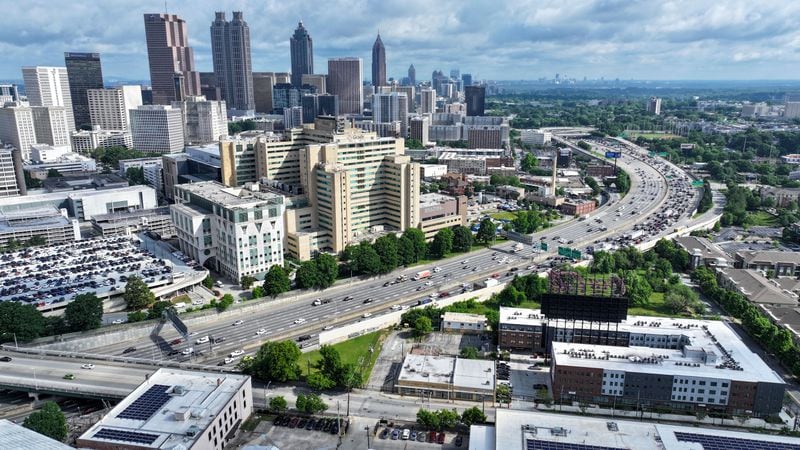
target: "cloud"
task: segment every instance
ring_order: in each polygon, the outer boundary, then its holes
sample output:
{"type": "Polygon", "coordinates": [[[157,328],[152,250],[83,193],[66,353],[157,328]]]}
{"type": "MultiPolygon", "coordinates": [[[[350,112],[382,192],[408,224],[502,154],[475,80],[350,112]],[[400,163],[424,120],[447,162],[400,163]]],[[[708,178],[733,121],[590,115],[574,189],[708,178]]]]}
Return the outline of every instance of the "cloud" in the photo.
{"type": "MultiPolygon", "coordinates": [[[[732,79],[787,78],[795,76],[800,58],[800,30],[795,19],[800,13],[800,3],[777,0],[750,1],[672,0],[657,2],[646,0],[437,0],[330,0],[323,2],[308,0],[170,0],[168,8],[186,20],[199,70],[211,71],[209,27],[216,11],[242,10],[250,26],[253,67],[258,71],[287,71],[290,65],[288,40],[299,20],[303,20],[314,40],[316,72],[325,73],[328,57],[355,56],[364,58],[364,73],[369,77],[370,49],[378,30],[386,46],[389,77],[403,77],[410,63],[416,66],[418,79],[426,79],[434,69],[460,68],[480,79],[533,79],[558,73],[579,77],[667,79],[732,79]]],[[[4,13],[4,27],[0,28],[0,51],[3,55],[0,79],[21,79],[21,65],[63,65],[64,51],[100,51],[106,77],[149,79],[142,14],[164,11],[163,0],[105,0],[101,9],[94,0],[28,0],[22,5],[12,0],[0,0],[4,13]]]]}

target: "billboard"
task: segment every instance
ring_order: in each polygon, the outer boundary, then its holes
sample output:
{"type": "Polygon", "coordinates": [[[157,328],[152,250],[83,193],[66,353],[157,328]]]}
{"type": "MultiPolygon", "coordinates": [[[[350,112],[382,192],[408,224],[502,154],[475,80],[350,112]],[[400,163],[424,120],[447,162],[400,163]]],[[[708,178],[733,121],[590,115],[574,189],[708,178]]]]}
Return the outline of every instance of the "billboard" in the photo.
{"type": "Polygon", "coordinates": [[[620,152],[606,151],[605,154],[605,158],[614,159],[620,158],[622,157],[622,153],[620,152]]]}

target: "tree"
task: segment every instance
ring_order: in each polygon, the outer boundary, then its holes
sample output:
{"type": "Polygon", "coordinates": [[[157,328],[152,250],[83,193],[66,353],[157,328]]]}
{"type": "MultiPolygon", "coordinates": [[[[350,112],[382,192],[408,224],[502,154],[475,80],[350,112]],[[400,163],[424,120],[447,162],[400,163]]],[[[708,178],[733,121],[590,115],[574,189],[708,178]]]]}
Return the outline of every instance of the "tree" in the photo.
{"type": "Polygon", "coordinates": [[[336,386],[336,382],[324,374],[320,372],[313,372],[307,376],[306,381],[308,385],[314,389],[319,390],[327,390],[332,388],[336,386]]]}
{"type": "Polygon", "coordinates": [[[131,323],[140,322],[148,319],[148,313],[144,311],[132,311],[134,312],[129,312],[127,315],[127,322],[131,323]]]}
{"type": "Polygon", "coordinates": [[[461,422],[470,427],[473,424],[478,424],[486,422],[486,415],[482,412],[480,408],[474,406],[467,409],[462,413],[461,418],[461,422]]]}
{"type": "Polygon", "coordinates": [[[497,301],[499,305],[507,307],[517,306],[521,304],[525,299],[525,293],[518,291],[514,284],[507,286],[497,295],[497,301]]]}
{"type": "Polygon", "coordinates": [[[63,176],[57,169],[53,168],[47,170],[47,178],[54,178],[63,177],[63,176]]]}
{"type": "Polygon", "coordinates": [[[270,399],[269,404],[269,409],[274,412],[278,413],[282,413],[286,411],[288,407],[288,403],[283,396],[275,396],[270,399]]]}
{"type": "Polygon", "coordinates": [[[445,228],[438,231],[433,240],[430,247],[430,253],[437,258],[443,258],[452,250],[454,233],[450,228],[445,228]]]}
{"type": "Polygon", "coordinates": [[[125,290],[123,297],[126,303],[127,309],[132,310],[139,310],[147,308],[155,302],[155,297],[145,282],[139,276],[131,276],[126,283],[125,290]]]}
{"type": "Polygon", "coordinates": [[[476,242],[478,242],[488,246],[489,243],[494,241],[496,234],[496,226],[490,218],[484,218],[480,223],[479,229],[475,238],[476,242]]]}
{"type": "Polygon", "coordinates": [[[146,183],[143,167],[130,167],[125,171],[125,176],[129,183],[129,185],[145,185],[146,183]]]}
{"type": "Polygon", "coordinates": [[[251,289],[250,288],[256,280],[257,281],[254,277],[247,275],[245,275],[241,277],[240,284],[244,290],[249,289],[251,289]]]}
{"type": "Polygon", "coordinates": [[[298,287],[302,289],[308,289],[320,285],[319,274],[317,270],[317,266],[313,260],[302,262],[299,268],[297,269],[295,279],[298,287]]]}
{"type": "Polygon", "coordinates": [[[325,289],[331,286],[335,282],[338,277],[338,264],[335,257],[332,255],[324,253],[319,253],[313,261],[316,266],[317,276],[318,274],[316,287],[319,289],[325,289]]]}
{"type": "Polygon", "coordinates": [[[29,415],[24,421],[23,426],[45,436],[60,442],[64,441],[68,434],[68,429],[65,416],[56,403],[51,401],[46,401],[39,410],[29,415]]]}
{"type": "Polygon", "coordinates": [[[439,429],[440,424],[438,415],[434,412],[427,410],[423,409],[419,409],[416,416],[416,420],[419,425],[423,428],[428,429],[439,429]]]}
{"type": "Polygon", "coordinates": [[[318,414],[328,409],[328,405],[323,402],[319,395],[315,394],[298,394],[296,402],[296,410],[310,414],[318,414]]]}
{"type": "Polygon", "coordinates": [[[373,248],[380,257],[381,265],[380,269],[381,273],[388,273],[395,269],[399,265],[398,246],[398,240],[395,234],[388,234],[378,238],[373,245],[373,248]]]}
{"type": "Polygon", "coordinates": [[[416,254],[413,243],[409,238],[405,236],[401,236],[398,240],[398,263],[402,265],[412,264],[410,263],[416,262],[416,254]]]}
{"type": "Polygon", "coordinates": [[[265,291],[263,287],[261,286],[255,286],[252,290],[251,294],[251,298],[254,299],[260,298],[265,296],[265,291]]]}
{"type": "Polygon", "coordinates": [[[457,226],[453,228],[452,250],[456,252],[467,252],[471,250],[472,245],[473,241],[473,237],[471,231],[467,228],[463,226],[457,226]]]}
{"type": "Polygon", "coordinates": [[[209,289],[212,289],[214,285],[215,280],[210,276],[212,275],[208,275],[203,279],[202,284],[203,286],[209,289]]]}
{"type": "Polygon", "coordinates": [[[274,297],[284,292],[287,292],[290,288],[290,281],[286,272],[280,265],[272,265],[265,276],[263,286],[264,294],[274,297]]]}
{"type": "Polygon", "coordinates": [[[301,373],[301,370],[298,364],[301,354],[300,350],[294,342],[289,340],[274,342],[267,342],[262,345],[258,351],[247,369],[255,377],[264,380],[282,382],[293,381],[298,379],[301,373]]]}
{"type": "Polygon", "coordinates": [[[148,311],[147,316],[148,319],[157,319],[162,317],[163,313],[167,308],[171,308],[173,304],[168,301],[157,301],[152,305],[148,311]]]}
{"type": "Polygon", "coordinates": [[[638,306],[646,305],[649,301],[649,298],[653,291],[648,282],[641,276],[633,272],[628,272],[624,278],[627,294],[633,305],[638,306]]]}
{"type": "Polygon", "coordinates": [[[424,233],[417,228],[408,228],[403,234],[403,236],[410,240],[414,249],[414,260],[409,263],[413,263],[425,258],[428,250],[424,233]]]}
{"type": "Polygon", "coordinates": [[[613,272],[615,268],[615,261],[613,256],[607,252],[603,251],[597,251],[593,253],[593,260],[590,268],[593,273],[600,273],[605,274],[613,272]]]}
{"type": "Polygon", "coordinates": [[[452,429],[458,422],[460,418],[459,414],[457,413],[455,409],[449,410],[445,409],[441,409],[436,412],[439,422],[439,427],[442,429],[452,429]]]}
{"type": "Polygon", "coordinates": [[[371,275],[376,275],[380,273],[382,265],[380,256],[369,242],[363,241],[353,250],[354,254],[353,260],[351,263],[351,268],[356,272],[371,275]]]}
{"type": "Polygon", "coordinates": [[[477,349],[474,347],[465,347],[461,349],[460,353],[460,357],[466,359],[478,359],[479,357],[477,349]]]}
{"type": "Polygon", "coordinates": [[[98,328],[102,325],[103,307],[102,301],[94,293],[78,294],[74,300],[67,305],[64,312],[64,316],[67,326],[70,331],[85,331],[98,328]]]}
{"type": "Polygon", "coordinates": [[[27,342],[42,336],[45,330],[45,319],[42,314],[35,306],[12,301],[4,301],[0,303],[0,338],[4,342],[14,341],[15,335],[18,342],[27,342]]]}
{"type": "Polygon", "coordinates": [[[414,326],[413,333],[415,337],[421,337],[427,335],[433,331],[431,319],[423,316],[416,319],[414,326]]]}
{"type": "Polygon", "coordinates": [[[521,162],[521,169],[526,172],[531,173],[535,173],[538,168],[539,168],[539,164],[537,158],[531,153],[526,153],[521,162]]]}
{"type": "Polygon", "coordinates": [[[425,148],[422,143],[422,142],[418,140],[413,138],[410,138],[405,140],[405,144],[406,148],[411,149],[423,149],[425,148]]]}
{"type": "Polygon", "coordinates": [[[216,307],[217,311],[222,312],[224,311],[234,303],[234,297],[229,293],[224,295],[219,301],[215,302],[212,301],[212,303],[216,307]]]}
{"type": "Polygon", "coordinates": [[[319,372],[338,383],[342,368],[342,363],[340,354],[333,346],[327,345],[322,345],[319,350],[320,358],[315,365],[319,372]]]}

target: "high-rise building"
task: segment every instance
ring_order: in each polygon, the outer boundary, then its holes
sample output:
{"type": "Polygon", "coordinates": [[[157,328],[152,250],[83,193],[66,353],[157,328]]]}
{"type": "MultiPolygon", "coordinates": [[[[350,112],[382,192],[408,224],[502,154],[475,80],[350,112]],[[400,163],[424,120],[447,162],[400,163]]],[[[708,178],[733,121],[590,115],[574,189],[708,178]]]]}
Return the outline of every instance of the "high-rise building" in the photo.
{"type": "Polygon", "coordinates": [[[295,107],[284,108],[283,112],[284,120],[284,125],[285,129],[301,128],[303,123],[303,106],[293,106],[295,107]]]}
{"type": "Polygon", "coordinates": [[[0,84],[0,106],[6,103],[11,102],[16,102],[20,100],[18,89],[15,84],[0,84]]]}
{"type": "Polygon", "coordinates": [[[434,89],[428,88],[423,88],[420,92],[420,107],[419,112],[422,114],[432,114],[436,112],[436,93],[434,89]]]}
{"type": "Polygon", "coordinates": [[[465,88],[472,85],[472,75],[468,73],[464,73],[461,77],[463,86],[465,88]]]}
{"type": "Polygon", "coordinates": [[[796,101],[785,101],[784,118],[793,118],[800,117],[800,102],[796,101]]]}
{"type": "Polygon", "coordinates": [[[408,69],[408,76],[409,84],[412,86],[416,86],[416,70],[413,64],[411,64],[408,69]]]}
{"type": "Polygon", "coordinates": [[[0,148],[0,197],[8,197],[22,195],[26,195],[26,188],[23,171],[21,152],[17,149],[8,149],[0,148]]]}
{"type": "Polygon", "coordinates": [[[249,26],[243,18],[242,11],[234,11],[232,20],[228,23],[223,12],[217,12],[216,17],[210,28],[214,71],[217,83],[223,90],[223,98],[229,108],[241,111],[251,111],[255,108],[254,103],[249,26]]]}
{"type": "Polygon", "coordinates": [[[317,93],[323,94],[327,92],[327,85],[326,81],[327,77],[323,74],[302,74],[302,85],[310,85],[315,87],[317,93]]]}
{"type": "Polygon", "coordinates": [[[284,109],[297,106],[302,106],[302,96],[306,94],[312,94],[316,92],[314,86],[308,85],[303,85],[302,87],[298,88],[291,84],[287,83],[278,83],[273,88],[273,94],[272,98],[273,104],[273,113],[282,114],[284,109]]]}
{"type": "Polygon", "coordinates": [[[291,84],[299,88],[302,84],[302,74],[314,74],[313,63],[313,42],[311,37],[308,32],[304,27],[302,21],[300,21],[294,33],[290,38],[291,66],[291,84]]]}
{"type": "Polygon", "coordinates": [[[144,21],[149,63],[151,85],[154,104],[168,105],[171,101],[180,100],[190,95],[200,95],[200,84],[199,73],[196,71],[192,48],[190,47],[186,22],[175,14],[144,14],[144,21]]]}
{"type": "Polygon", "coordinates": [[[227,126],[226,101],[211,101],[202,96],[191,96],[182,101],[176,101],[172,102],[172,107],[180,109],[183,116],[183,125],[185,144],[201,144],[219,141],[222,136],[227,136],[228,132],[227,126]]]}
{"type": "Polygon", "coordinates": [[[56,106],[65,107],[69,110],[68,119],[68,126],[70,131],[75,130],[75,123],[72,108],[72,102],[67,72],[66,67],[46,67],[39,66],[35,67],[22,67],[22,73],[27,97],[31,106],[56,106]]]}
{"type": "Polygon", "coordinates": [[[399,121],[401,125],[400,131],[403,138],[408,135],[408,99],[405,93],[391,92],[393,93],[377,94],[373,95],[372,105],[373,121],[376,123],[386,123],[399,121]]]}
{"type": "Polygon", "coordinates": [[[74,129],[69,128],[69,117],[72,113],[71,109],[60,106],[33,106],[31,109],[36,139],[36,143],[45,144],[55,147],[64,148],[68,151],[71,147],[71,140],[70,136],[74,129]]]}
{"type": "Polygon", "coordinates": [[[378,34],[372,48],[372,85],[378,87],[387,85],[386,77],[386,55],[385,48],[379,33],[378,34]]]}
{"type": "Polygon", "coordinates": [[[485,86],[472,85],[465,88],[465,98],[467,106],[467,116],[483,116],[485,113],[485,86]]]}
{"type": "Polygon", "coordinates": [[[103,78],[99,53],[85,53],[65,52],[65,62],[68,78],[72,103],[72,109],[75,123],[78,128],[91,126],[87,94],[87,89],[99,89],[103,88],[103,78]]]}
{"type": "Polygon", "coordinates": [[[255,111],[261,113],[270,113],[274,110],[273,97],[273,89],[276,84],[281,83],[290,83],[291,81],[289,73],[261,72],[253,72],[253,80],[255,107],[255,111]]]}
{"type": "Polygon", "coordinates": [[[419,116],[411,118],[410,123],[409,137],[418,141],[423,145],[427,145],[429,142],[429,138],[430,118],[427,116],[419,116]]]}
{"type": "Polygon", "coordinates": [[[451,69],[450,74],[450,78],[454,80],[456,80],[460,78],[460,70],[458,69],[451,69]]]}
{"type": "Polygon", "coordinates": [[[104,130],[130,131],[130,110],[135,109],[143,104],[140,86],[134,85],[103,89],[91,89],[87,90],[87,97],[91,122],[92,125],[104,130]]]}
{"type": "Polygon", "coordinates": [[[337,95],[339,99],[340,114],[361,114],[363,110],[363,93],[362,89],[363,71],[361,58],[351,57],[346,57],[342,58],[333,58],[328,60],[328,91],[330,94],[337,95]]]}
{"type": "Polygon", "coordinates": [[[147,153],[170,153],[183,151],[184,145],[184,138],[183,121],[181,109],[166,105],[144,105],[130,111],[131,117],[131,126],[134,146],[137,150],[147,153]]]}
{"type": "Polygon", "coordinates": [[[223,94],[222,89],[217,82],[216,76],[214,72],[199,72],[201,95],[205,97],[209,100],[223,100],[223,94]]]}
{"type": "Polygon", "coordinates": [[[9,144],[20,150],[22,158],[27,161],[30,157],[31,146],[36,143],[36,137],[32,111],[30,107],[17,104],[18,105],[0,108],[0,140],[4,143],[9,144]]]}
{"type": "Polygon", "coordinates": [[[314,123],[317,116],[339,116],[338,97],[330,94],[306,94],[302,96],[303,119],[303,123],[314,123]]]}
{"type": "Polygon", "coordinates": [[[647,105],[647,112],[656,115],[660,115],[661,105],[661,98],[660,98],[654,96],[649,98],[647,105]]]}

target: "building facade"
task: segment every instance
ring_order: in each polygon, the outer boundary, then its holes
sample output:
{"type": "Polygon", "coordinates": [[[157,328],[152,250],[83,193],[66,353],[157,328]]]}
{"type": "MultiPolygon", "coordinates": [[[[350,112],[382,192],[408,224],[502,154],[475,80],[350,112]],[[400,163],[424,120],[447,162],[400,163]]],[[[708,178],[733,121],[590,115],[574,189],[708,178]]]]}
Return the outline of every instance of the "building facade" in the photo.
{"type": "Polygon", "coordinates": [[[290,39],[291,73],[291,84],[299,88],[302,84],[302,74],[314,74],[313,61],[313,40],[301,21],[298,25],[290,39]]]}
{"type": "Polygon", "coordinates": [[[464,88],[467,107],[467,116],[483,116],[485,113],[485,86],[475,85],[471,85],[464,88]]]}
{"type": "Polygon", "coordinates": [[[27,161],[30,157],[31,146],[36,143],[36,134],[34,126],[33,113],[30,107],[18,104],[15,106],[7,106],[0,109],[0,141],[6,144],[9,144],[21,151],[21,157],[27,161]]]}
{"type": "Polygon", "coordinates": [[[338,97],[330,94],[304,94],[302,98],[302,105],[303,123],[307,124],[311,124],[315,122],[316,117],[321,116],[339,116],[339,110],[338,97]]]}
{"type": "Polygon", "coordinates": [[[229,108],[241,111],[251,111],[255,109],[254,99],[249,27],[241,11],[234,11],[232,20],[227,22],[224,12],[217,12],[216,17],[210,28],[214,71],[217,85],[222,88],[223,98],[229,108]]]}
{"type": "Polygon", "coordinates": [[[86,93],[91,125],[104,130],[130,131],[130,110],[137,108],[143,104],[141,87],[136,85],[129,85],[105,89],[88,89],[86,93]]]}
{"type": "Polygon", "coordinates": [[[660,115],[661,109],[661,98],[655,97],[650,97],[647,104],[647,112],[653,114],[660,115]]]}
{"type": "Polygon", "coordinates": [[[46,67],[38,66],[36,67],[22,67],[22,73],[26,92],[30,106],[48,106],[63,107],[67,109],[67,126],[69,131],[75,130],[75,122],[72,107],[72,101],[68,76],[66,67],[46,67]]]}
{"type": "Polygon", "coordinates": [[[329,59],[328,64],[328,89],[330,94],[337,95],[339,99],[340,114],[361,114],[363,111],[363,96],[362,83],[363,77],[362,62],[361,58],[347,57],[329,59]]]}
{"type": "Polygon", "coordinates": [[[185,144],[182,113],[180,109],[162,105],[143,105],[131,111],[132,134],[134,147],[138,150],[147,153],[172,153],[182,151],[185,144]]]}
{"type": "Polygon", "coordinates": [[[24,178],[22,163],[21,153],[18,149],[4,148],[0,148],[0,197],[8,197],[21,195],[25,195],[27,191],[24,178]]]}
{"type": "Polygon", "coordinates": [[[276,84],[281,83],[291,83],[290,73],[262,72],[253,72],[253,84],[255,111],[261,113],[270,113],[274,110],[273,99],[273,89],[276,84]]]}
{"type": "Polygon", "coordinates": [[[87,154],[97,148],[121,147],[132,148],[133,144],[132,134],[128,131],[102,130],[97,127],[92,130],[84,130],[73,132],[71,136],[71,145],[74,152],[82,154],[87,154]]]}
{"type": "Polygon", "coordinates": [[[463,226],[467,224],[467,197],[463,195],[455,196],[449,196],[436,193],[420,194],[419,199],[420,204],[419,209],[420,221],[417,227],[423,232],[427,240],[432,240],[439,231],[446,228],[452,228],[456,226],[463,226]]]}
{"type": "Polygon", "coordinates": [[[226,105],[226,101],[211,101],[202,96],[189,96],[183,101],[171,103],[173,108],[179,108],[182,114],[183,122],[184,137],[186,144],[201,144],[219,141],[221,137],[227,136],[228,132],[227,122],[226,105]]]}
{"type": "Polygon", "coordinates": [[[76,127],[80,129],[91,125],[87,95],[87,89],[99,89],[103,88],[103,80],[100,57],[99,53],[86,53],[66,52],[64,55],[69,84],[72,103],[72,109],[76,127]]]}
{"type": "Polygon", "coordinates": [[[386,65],[386,54],[384,45],[380,37],[379,33],[372,47],[372,76],[371,80],[374,87],[387,86],[386,65]]]}
{"type": "Polygon", "coordinates": [[[173,101],[180,100],[191,95],[200,95],[200,79],[195,67],[193,51],[189,44],[188,32],[186,22],[178,16],[173,14],[144,14],[144,21],[152,91],[152,104],[168,105],[173,101]]]}
{"type": "Polygon", "coordinates": [[[373,94],[372,103],[372,109],[374,122],[379,123],[386,123],[400,121],[400,137],[406,137],[408,133],[408,98],[405,93],[391,92],[393,93],[379,93],[373,94]]]}

